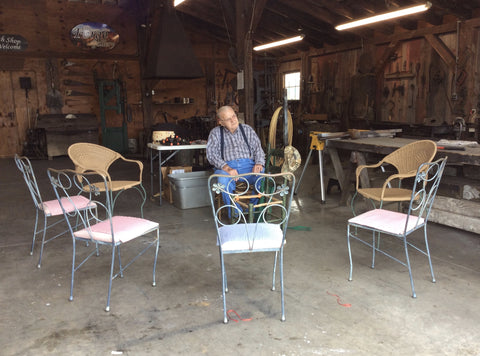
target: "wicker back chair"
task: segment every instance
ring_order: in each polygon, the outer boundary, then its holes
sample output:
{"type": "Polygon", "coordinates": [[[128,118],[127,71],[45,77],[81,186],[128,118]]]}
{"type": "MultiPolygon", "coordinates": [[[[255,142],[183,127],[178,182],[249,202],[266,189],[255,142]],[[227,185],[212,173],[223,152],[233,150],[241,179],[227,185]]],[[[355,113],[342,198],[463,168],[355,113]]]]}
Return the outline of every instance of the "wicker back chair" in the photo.
{"type": "Polygon", "coordinates": [[[409,201],[411,197],[411,190],[402,186],[402,179],[415,177],[418,168],[421,164],[431,162],[436,154],[437,148],[436,143],[430,140],[419,140],[406,145],[398,149],[385,157],[377,163],[372,165],[361,165],[356,168],[356,192],[351,202],[352,210],[355,216],[354,201],[358,194],[371,201],[375,209],[375,202],[380,202],[380,209],[384,202],[398,202],[409,201]],[[381,187],[360,187],[360,177],[363,171],[380,168],[384,171],[384,167],[388,165],[393,166],[397,172],[387,177],[381,187]],[[396,183],[395,188],[392,183],[396,183]]]}
{"type": "MultiPolygon", "coordinates": [[[[136,160],[126,159],[120,154],[106,147],[90,143],[75,143],[70,146],[68,150],[68,154],[75,166],[77,172],[82,173],[89,171],[95,171],[105,174],[108,184],[108,193],[110,194],[113,208],[118,197],[123,191],[132,188],[136,189],[140,194],[142,199],[141,208],[141,215],[143,218],[143,209],[146,199],[146,192],[142,184],[143,162],[136,160]],[[138,174],[138,179],[112,179],[109,170],[110,166],[117,160],[121,160],[125,162],[129,162],[137,166],[138,174]],[[115,196],[112,192],[116,192],[115,196]]],[[[103,182],[92,183],[98,190],[102,192],[106,190],[103,182]]]]}
{"type": "Polygon", "coordinates": [[[347,242],[350,265],[348,281],[352,281],[353,265],[352,258],[351,239],[356,240],[369,247],[372,251],[371,268],[375,268],[375,256],[380,253],[408,268],[412,293],[412,297],[416,297],[409,254],[409,249],[417,251],[427,257],[433,283],[435,281],[427,235],[427,225],[430,214],[443,174],[447,158],[445,157],[433,162],[422,163],[417,169],[410,195],[408,207],[403,213],[384,209],[372,209],[348,220],[347,229],[347,242]],[[405,254],[404,258],[400,257],[398,249],[392,247],[393,243],[380,244],[380,236],[401,242],[405,254]],[[409,238],[412,233],[423,230],[424,242],[416,238],[409,238]]]}

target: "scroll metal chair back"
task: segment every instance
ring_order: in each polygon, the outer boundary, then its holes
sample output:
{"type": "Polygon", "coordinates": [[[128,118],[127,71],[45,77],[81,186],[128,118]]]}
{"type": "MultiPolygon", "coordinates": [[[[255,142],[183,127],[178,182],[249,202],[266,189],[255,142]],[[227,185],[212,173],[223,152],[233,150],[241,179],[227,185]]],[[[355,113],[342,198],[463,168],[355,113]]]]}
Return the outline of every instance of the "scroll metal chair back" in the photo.
{"type": "Polygon", "coordinates": [[[80,173],[91,170],[91,171],[104,172],[108,185],[105,187],[102,181],[95,182],[91,182],[99,191],[109,193],[112,206],[113,208],[117,200],[121,193],[128,189],[133,188],[139,192],[142,200],[140,208],[142,218],[143,216],[143,210],[146,200],[146,192],[142,183],[143,163],[138,160],[127,159],[120,154],[106,147],[95,144],[82,142],[73,144],[68,149],[68,154],[75,166],[76,171],[80,173]],[[119,179],[119,177],[112,178],[109,170],[112,164],[117,161],[121,161],[131,163],[133,167],[137,166],[135,171],[139,174],[137,179],[119,179]]]}
{"type": "Polygon", "coordinates": [[[354,215],[356,214],[355,203],[359,195],[371,202],[374,209],[377,201],[381,209],[384,202],[409,202],[412,190],[401,183],[406,179],[415,177],[418,168],[421,164],[432,161],[436,155],[437,147],[435,142],[430,140],[419,140],[403,146],[391,153],[375,164],[369,165],[359,165],[356,170],[356,190],[351,202],[351,208],[354,215]],[[380,169],[383,173],[388,166],[393,167],[395,172],[386,178],[382,185],[377,187],[362,186],[362,182],[367,183],[365,173],[371,172],[375,169],[380,169]]]}
{"type": "MultiPolygon", "coordinates": [[[[45,244],[68,232],[68,230],[64,230],[56,235],[46,239],[46,234],[47,230],[59,224],[64,222],[64,215],[58,199],[44,201],[43,199],[30,161],[27,157],[15,155],[14,160],[24,179],[32,198],[35,210],[35,222],[30,254],[33,255],[36,237],[38,235],[42,235],[39,258],[38,260],[37,267],[40,268],[45,244]],[[43,216],[43,226],[39,225],[41,224],[40,214],[43,216]],[[47,221],[52,218],[56,220],[52,222],[47,221]]],[[[87,207],[95,209],[95,205],[89,206],[89,200],[82,196],[73,196],[72,199],[80,210],[86,209],[87,207]]]]}
{"type": "Polygon", "coordinates": [[[99,247],[106,246],[110,248],[111,257],[107,298],[106,311],[110,311],[110,301],[112,282],[118,276],[123,277],[124,270],[132,264],[135,260],[146,252],[150,247],[155,246],[155,250],[153,266],[153,286],[156,285],[155,275],[159,244],[159,224],[142,218],[126,216],[117,216],[113,214],[113,203],[109,194],[106,195],[106,203],[97,200],[101,192],[108,188],[109,182],[105,173],[90,171],[79,172],[74,170],[60,170],[48,169],[47,173],[68,224],[73,243],[73,250],[71,272],[70,301],[73,301],[73,293],[75,273],[92,255],[99,255],[99,247]],[[147,234],[155,236],[146,243],[142,241],[137,243],[142,246],[137,250],[137,254],[125,264],[121,261],[120,247],[125,244],[147,234]],[[77,206],[73,198],[80,193],[86,195],[91,205],[96,204],[98,212],[88,209],[81,210],[77,206]],[[87,244],[87,249],[90,245],[90,251],[79,251],[82,255],[79,263],[76,262],[77,248],[77,241],[93,242],[87,244]],[[75,230],[71,223],[69,218],[77,218],[82,224],[81,228],[75,230]],[[118,271],[114,275],[116,254],[118,258],[118,271]],[[100,182],[102,186],[98,187],[100,182]]]}
{"type": "Polygon", "coordinates": [[[275,174],[251,173],[235,176],[229,176],[233,185],[236,181],[245,183],[238,186],[245,187],[241,190],[236,189],[233,193],[229,193],[225,186],[217,182],[218,177],[227,177],[220,175],[211,175],[208,180],[208,185],[213,216],[215,224],[221,264],[224,324],[228,322],[228,313],[226,303],[226,292],[228,292],[227,276],[225,266],[225,255],[232,254],[262,252],[275,252],[273,272],[272,290],[275,290],[275,276],[278,259],[279,261],[281,296],[281,320],[285,321],[283,265],[283,252],[294,190],[295,178],[294,174],[290,172],[275,174]],[[215,205],[215,195],[221,193],[228,194],[229,199],[220,206],[215,205]],[[241,202],[247,200],[253,201],[252,208],[247,210],[241,202]],[[251,219],[253,210],[255,219],[251,219]]]}
{"type": "Polygon", "coordinates": [[[372,262],[371,267],[375,268],[375,256],[378,252],[390,258],[408,268],[412,292],[412,297],[416,297],[408,249],[411,248],[427,256],[433,283],[435,281],[427,235],[427,224],[432,206],[445,168],[447,158],[442,158],[434,162],[422,164],[417,170],[407,213],[398,212],[384,209],[376,209],[365,212],[348,220],[347,230],[347,239],[350,264],[349,280],[352,280],[353,263],[352,262],[351,239],[359,241],[372,249],[372,262]],[[398,258],[393,256],[393,252],[388,252],[380,247],[380,235],[389,235],[401,241],[404,248],[405,258],[398,258]],[[420,229],[423,229],[424,237],[424,244],[420,245],[408,236],[420,229]],[[368,232],[372,233],[370,243],[367,239],[368,232]]]}

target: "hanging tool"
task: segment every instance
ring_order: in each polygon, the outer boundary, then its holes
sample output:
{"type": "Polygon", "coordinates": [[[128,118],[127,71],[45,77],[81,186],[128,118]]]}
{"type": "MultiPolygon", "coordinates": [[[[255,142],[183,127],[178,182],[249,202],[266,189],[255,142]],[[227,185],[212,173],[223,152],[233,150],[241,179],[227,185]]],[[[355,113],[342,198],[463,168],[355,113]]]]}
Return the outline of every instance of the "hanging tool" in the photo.
{"type": "Polygon", "coordinates": [[[57,69],[56,64],[53,59],[47,59],[46,63],[47,71],[47,77],[49,81],[50,87],[46,95],[46,104],[49,109],[51,113],[60,113],[63,106],[63,100],[62,95],[55,85],[56,80],[55,79],[57,75],[57,69]]]}
{"type": "Polygon", "coordinates": [[[79,104],[86,104],[89,102],[81,99],[80,100],[72,99],[65,99],[65,104],[67,105],[74,104],[72,105],[79,104]]]}
{"type": "Polygon", "coordinates": [[[87,76],[91,75],[91,72],[87,71],[77,71],[68,69],[64,69],[63,73],[67,76],[87,76]]]}
{"type": "Polygon", "coordinates": [[[64,79],[63,82],[64,85],[71,86],[90,86],[91,84],[86,83],[74,80],[68,79],[64,79]]]}
{"type": "Polygon", "coordinates": [[[93,94],[84,92],[80,92],[75,90],[66,90],[65,93],[66,96],[93,96],[93,94]]]}
{"type": "Polygon", "coordinates": [[[73,62],[68,61],[67,59],[63,59],[61,62],[61,64],[65,69],[69,69],[69,67],[73,67],[74,66],[78,68],[84,69],[88,69],[84,64],[80,64],[73,62]]]}

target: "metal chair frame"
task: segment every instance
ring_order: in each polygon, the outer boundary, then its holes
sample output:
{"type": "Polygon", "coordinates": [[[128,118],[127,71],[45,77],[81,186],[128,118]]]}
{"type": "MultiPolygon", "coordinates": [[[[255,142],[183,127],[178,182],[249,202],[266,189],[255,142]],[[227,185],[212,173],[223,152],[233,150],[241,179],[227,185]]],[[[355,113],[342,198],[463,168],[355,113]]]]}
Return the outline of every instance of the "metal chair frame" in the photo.
{"type": "Polygon", "coordinates": [[[365,212],[348,220],[347,229],[347,239],[350,267],[348,280],[352,282],[353,263],[352,263],[351,238],[356,240],[372,248],[372,259],[371,268],[375,268],[375,257],[378,252],[408,268],[412,293],[412,298],[416,297],[408,249],[410,247],[427,256],[433,283],[435,281],[427,235],[427,224],[432,206],[445,168],[447,158],[442,158],[437,161],[420,165],[417,171],[407,213],[403,213],[380,208],[365,212]],[[380,248],[380,235],[388,235],[400,240],[403,244],[405,255],[404,261],[380,248]],[[418,247],[408,236],[420,229],[424,231],[424,247],[418,247]],[[361,233],[368,230],[372,233],[371,242],[367,241],[361,233]]]}
{"type": "Polygon", "coordinates": [[[73,293],[75,273],[92,255],[99,255],[99,246],[109,246],[111,250],[111,258],[106,310],[110,311],[110,302],[112,283],[118,276],[123,277],[123,271],[147,251],[150,247],[155,246],[155,253],[153,267],[153,280],[152,285],[156,286],[156,268],[159,246],[159,224],[142,218],[123,216],[117,216],[113,214],[113,204],[110,194],[106,194],[106,204],[96,200],[97,196],[108,187],[109,182],[107,177],[103,172],[85,171],[81,173],[74,170],[62,170],[48,169],[47,173],[58,200],[62,208],[72,239],[73,247],[70,294],[69,300],[73,301],[73,293]],[[155,237],[134,257],[129,260],[127,264],[122,264],[120,249],[122,245],[142,236],[152,233],[155,232],[155,237]],[[80,193],[85,195],[91,203],[96,205],[99,209],[98,213],[89,209],[81,210],[76,207],[71,197],[80,193]],[[77,265],[76,260],[77,250],[76,241],[92,242],[96,246],[77,265]],[[79,218],[82,229],[75,229],[70,222],[71,217],[79,218]],[[115,257],[116,253],[118,257],[118,272],[114,273],[115,267],[115,257]],[[103,187],[99,188],[99,177],[103,187]],[[61,196],[67,197],[62,201],[61,196]],[[74,209],[69,209],[72,205],[74,209]]]}
{"type": "MultiPolygon", "coordinates": [[[[46,234],[47,230],[59,224],[64,222],[64,215],[56,199],[45,201],[43,200],[32,165],[29,159],[24,156],[20,156],[16,154],[14,158],[16,165],[22,174],[32,198],[35,209],[35,221],[31,247],[30,251],[30,255],[33,255],[34,248],[35,244],[36,236],[41,234],[42,238],[40,247],[40,251],[37,268],[41,268],[44,246],[49,242],[69,232],[69,230],[67,229],[53,236],[46,239],[46,234]],[[44,217],[43,222],[43,228],[39,227],[40,221],[39,216],[41,213],[44,217]],[[49,224],[48,220],[55,217],[59,218],[57,220],[49,224]]],[[[84,200],[80,202],[83,206],[78,205],[80,209],[85,209],[88,201],[84,200]]],[[[73,225],[75,228],[79,226],[78,221],[73,225]]]]}
{"type": "Polygon", "coordinates": [[[227,276],[225,266],[225,255],[230,254],[265,252],[275,252],[272,280],[272,290],[275,290],[277,260],[279,261],[281,296],[281,320],[285,321],[284,293],[283,253],[295,182],[295,176],[290,172],[275,174],[251,173],[234,176],[227,176],[233,180],[242,181],[243,190],[239,190],[229,193],[222,184],[217,182],[218,177],[228,177],[215,174],[209,177],[208,184],[212,210],[215,224],[219,249],[222,279],[223,313],[224,323],[228,322],[226,302],[226,294],[228,290],[227,276]],[[231,200],[220,206],[215,205],[215,195],[226,192],[231,200]],[[243,199],[257,199],[256,204],[250,204],[247,212],[245,203],[239,203],[243,199]],[[255,184],[250,184],[246,178],[253,175],[255,184]],[[256,194],[252,194],[251,185],[261,188],[254,190],[256,194]],[[228,218],[228,214],[222,214],[222,211],[230,211],[232,216],[228,218]],[[252,211],[255,211],[255,219],[252,219],[252,211]]]}

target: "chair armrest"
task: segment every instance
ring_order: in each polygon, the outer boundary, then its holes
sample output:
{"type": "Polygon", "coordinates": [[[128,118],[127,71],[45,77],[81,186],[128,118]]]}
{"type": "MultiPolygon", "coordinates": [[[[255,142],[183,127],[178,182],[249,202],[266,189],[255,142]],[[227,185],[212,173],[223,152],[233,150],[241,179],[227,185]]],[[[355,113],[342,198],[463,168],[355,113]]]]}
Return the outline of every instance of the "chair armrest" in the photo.
{"type": "Polygon", "coordinates": [[[120,155],[120,157],[123,161],[127,162],[136,163],[139,167],[139,181],[142,181],[142,176],[144,165],[143,167],[143,162],[139,161],[141,160],[136,160],[128,159],[120,155]]]}
{"type": "Polygon", "coordinates": [[[356,190],[358,190],[359,186],[360,179],[360,175],[363,169],[377,168],[381,166],[383,164],[383,160],[375,164],[369,165],[361,165],[357,166],[356,171],[356,190]]]}
{"type": "Polygon", "coordinates": [[[382,187],[381,198],[383,201],[385,190],[389,188],[388,187],[389,183],[394,180],[397,179],[401,181],[402,179],[414,177],[416,176],[416,171],[411,171],[411,172],[400,174],[397,173],[397,174],[390,175],[385,181],[382,187]]]}

